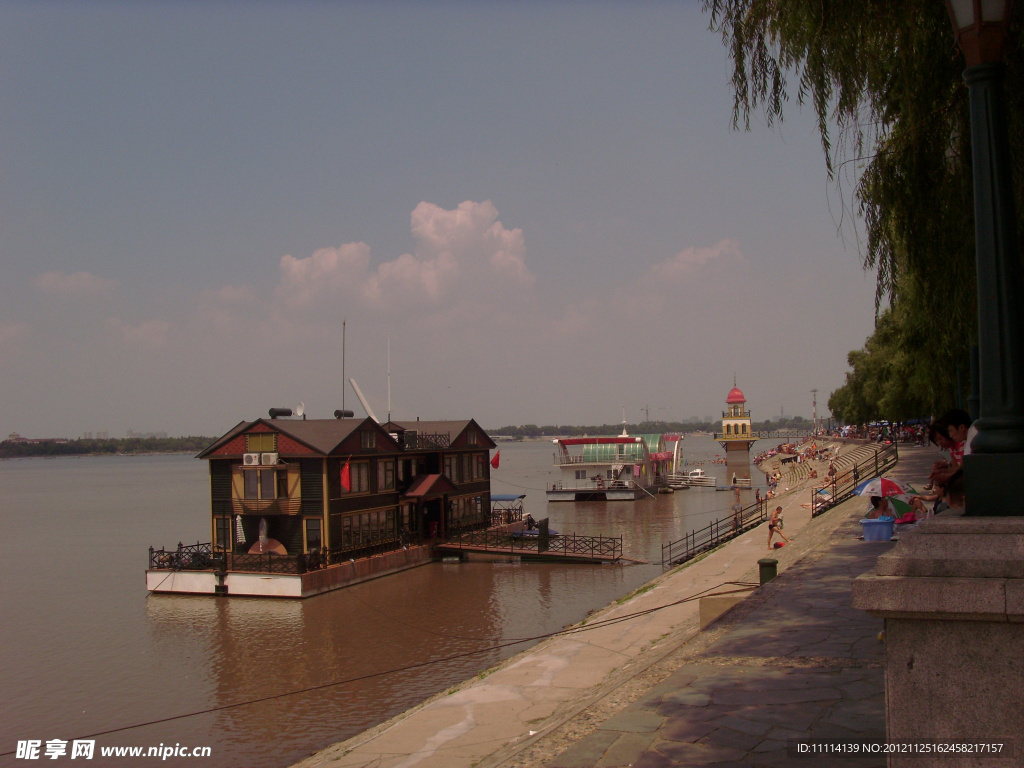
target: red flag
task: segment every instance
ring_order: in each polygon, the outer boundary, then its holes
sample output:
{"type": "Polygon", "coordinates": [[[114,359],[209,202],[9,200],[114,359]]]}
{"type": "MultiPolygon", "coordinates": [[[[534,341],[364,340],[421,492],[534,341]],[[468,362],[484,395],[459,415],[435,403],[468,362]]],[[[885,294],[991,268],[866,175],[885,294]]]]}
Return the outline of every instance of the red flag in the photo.
{"type": "Polygon", "coordinates": [[[351,491],[350,473],[350,459],[347,459],[346,462],[341,471],[340,478],[341,484],[344,491],[349,492],[351,491]]]}
{"type": "Polygon", "coordinates": [[[496,469],[499,467],[500,457],[500,451],[499,449],[491,460],[490,464],[491,464],[492,468],[496,469]]]}

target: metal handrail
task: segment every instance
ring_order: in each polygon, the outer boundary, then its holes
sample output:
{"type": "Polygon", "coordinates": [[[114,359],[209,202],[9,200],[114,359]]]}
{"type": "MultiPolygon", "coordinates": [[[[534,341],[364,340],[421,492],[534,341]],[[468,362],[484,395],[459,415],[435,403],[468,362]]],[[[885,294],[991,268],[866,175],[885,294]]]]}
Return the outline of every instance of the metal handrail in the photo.
{"type": "Polygon", "coordinates": [[[817,492],[812,495],[811,517],[816,517],[835,506],[854,496],[854,489],[865,480],[880,476],[898,463],[898,448],[896,442],[884,448],[875,452],[874,456],[862,462],[849,470],[843,473],[841,480],[838,474],[823,485],[815,488],[830,488],[829,497],[822,500],[817,492]]]}
{"type": "Polygon", "coordinates": [[[705,551],[712,549],[720,544],[741,534],[767,520],[768,499],[761,499],[726,517],[715,519],[703,528],[694,530],[679,540],[662,545],[662,565],[677,565],[688,560],[705,551]]]}
{"type": "Polygon", "coordinates": [[[507,551],[513,554],[527,552],[540,552],[593,556],[599,555],[617,559],[622,558],[623,546],[623,537],[563,535],[552,535],[546,538],[547,544],[546,549],[541,549],[542,536],[515,536],[508,532],[487,529],[462,534],[457,538],[446,541],[444,547],[461,549],[468,548],[483,547],[493,551],[507,551]]]}
{"type": "MultiPolygon", "coordinates": [[[[768,500],[762,499],[741,510],[738,519],[735,513],[712,521],[703,528],[692,531],[681,539],[662,545],[662,565],[678,565],[733,538],[766,520],[768,500]]],[[[812,516],[817,516],[853,496],[854,488],[865,480],[880,476],[898,463],[898,446],[893,443],[852,468],[845,475],[851,480],[831,481],[834,492],[829,498],[816,505],[812,502],[812,516]]]]}

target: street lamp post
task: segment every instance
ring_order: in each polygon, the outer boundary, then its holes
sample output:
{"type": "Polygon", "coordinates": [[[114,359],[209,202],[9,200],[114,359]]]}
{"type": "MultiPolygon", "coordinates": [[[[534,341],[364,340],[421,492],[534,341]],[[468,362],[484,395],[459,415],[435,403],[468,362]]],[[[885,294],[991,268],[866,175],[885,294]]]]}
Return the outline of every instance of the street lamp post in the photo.
{"type": "Polygon", "coordinates": [[[1011,162],[1002,86],[1004,67],[1001,62],[1012,0],[947,0],[947,5],[967,67],[963,76],[969,92],[972,148],[978,304],[979,414],[970,453],[964,460],[966,515],[1024,515],[1019,492],[1012,487],[1024,476],[1024,292],[1016,230],[1017,225],[1011,175],[1011,162]]]}

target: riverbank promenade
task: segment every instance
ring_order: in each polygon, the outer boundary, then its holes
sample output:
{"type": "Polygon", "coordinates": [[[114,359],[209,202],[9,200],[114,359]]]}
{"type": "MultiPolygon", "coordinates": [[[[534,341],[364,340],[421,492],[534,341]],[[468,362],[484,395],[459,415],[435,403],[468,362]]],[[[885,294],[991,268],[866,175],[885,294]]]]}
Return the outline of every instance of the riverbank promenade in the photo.
{"type": "MultiPolygon", "coordinates": [[[[857,538],[867,501],[856,497],[813,519],[804,504],[810,500],[810,487],[802,484],[780,498],[792,544],[768,553],[766,524],[742,535],[700,560],[667,573],[641,594],[594,614],[588,621],[596,629],[557,636],[372,730],[303,761],[303,768],[318,766],[565,768],[600,768],[705,765],[736,766],[837,765],[836,757],[797,757],[787,752],[792,739],[883,739],[885,732],[882,621],[849,606],[852,579],[873,569],[877,557],[895,546],[890,542],[866,542],[857,538]],[[779,560],[779,576],[762,587],[748,589],[742,602],[702,630],[698,627],[698,596],[745,589],[737,585],[758,581],[758,559],[769,556],[779,560]]],[[[892,476],[920,483],[937,454],[928,448],[907,448],[892,476]]],[[[857,766],[884,766],[884,758],[858,758],[857,766]]]]}

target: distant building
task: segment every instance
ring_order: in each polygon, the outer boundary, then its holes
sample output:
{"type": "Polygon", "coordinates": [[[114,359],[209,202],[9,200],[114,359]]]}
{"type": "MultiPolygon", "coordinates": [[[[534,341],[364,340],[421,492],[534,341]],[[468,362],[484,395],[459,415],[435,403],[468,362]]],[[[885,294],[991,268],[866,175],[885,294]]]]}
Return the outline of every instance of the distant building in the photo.
{"type": "Polygon", "coordinates": [[[82,438],[84,440],[92,440],[93,438],[93,433],[90,431],[88,431],[83,433],[82,438]]]}
{"type": "Polygon", "coordinates": [[[753,433],[751,414],[745,407],[746,401],[743,392],[735,385],[726,397],[727,410],[722,412],[722,432],[715,436],[726,452],[727,472],[730,478],[750,480],[750,448],[757,438],[753,433]]]}
{"type": "Polygon", "coordinates": [[[98,431],[96,434],[96,440],[109,440],[109,432],[105,431],[98,431]]]}

